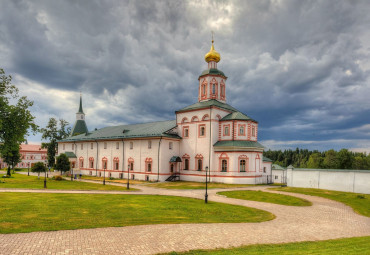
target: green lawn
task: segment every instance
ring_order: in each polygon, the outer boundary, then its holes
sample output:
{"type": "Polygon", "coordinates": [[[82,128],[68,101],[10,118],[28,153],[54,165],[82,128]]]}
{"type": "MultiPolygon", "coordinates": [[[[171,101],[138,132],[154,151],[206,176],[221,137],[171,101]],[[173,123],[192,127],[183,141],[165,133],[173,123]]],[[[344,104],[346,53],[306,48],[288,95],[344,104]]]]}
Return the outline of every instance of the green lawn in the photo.
{"type": "MultiPolygon", "coordinates": [[[[72,181],[64,180],[60,181],[56,181],[49,178],[47,181],[47,189],[75,190],[105,190],[124,191],[128,190],[124,187],[114,186],[110,185],[106,185],[76,181],[76,180],[72,181]]],[[[42,175],[39,180],[36,176],[29,176],[21,174],[12,174],[11,178],[0,178],[1,182],[5,181],[5,183],[0,183],[0,188],[13,188],[34,189],[43,189],[44,185],[44,178],[42,175]]],[[[138,189],[130,189],[130,191],[134,191],[138,189]]]]}
{"type": "MultiPolygon", "coordinates": [[[[195,182],[179,181],[175,181],[177,182],[163,182],[147,184],[147,186],[152,187],[158,188],[173,189],[205,189],[205,183],[195,182]]],[[[243,187],[254,186],[256,185],[248,184],[234,184],[214,183],[208,183],[208,188],[210,189],[223,188],[232,188],[243,187]]]]}
{"type": "MultiPolygon", "coordinates": [[[[127,179],[109,178],[106,177],[106,182],[118,183],[125,184],[127,183],[127,179]]],[[[88,180],[99,181],[103,181],[103,177],[91,176],[87,175],[83,175],[82,178],[83,179],[88,180]]],[[[132,184],[142,184],[151,183],[151,182],[136,180],[132,180],[130,179],[129,183],[132,184]]]]}
{"type": "Polygon", "coordinates": [[[199,254],[226,255],[230,254],[237,255],[242,255],[246,254],[251,255],[268,255],[272,254],[287,255],[287,254],[294,255],[298,254],[301,255],[311,255],[315,254],[319,255],[323,254],[328,255],[366,255],[370,254],[370,236],[364,237],[347,238],[331,240],[311,242],[301,242],[281,244],[273,244],[253,245],[227,249],[203,250],[197,250],[180,253],[173,252],[166,254],[170,255],[183,254],[192,255],[199,254]]]}
{"type": "Polygon", "coordinates": [[[256,201],[263,202],[278,204],[292,206],[309,206],[313,204],[307,200],[287,195],[258,191],[246,190],[241,190],[239,191],[232,191],[218,192],[217,194],[223,195],[231,198],[235,198],[239,199],[256,201]]]}
{"type": "Polygon", "coordinates": [[[205,204],[203,200],[189,198],[168,196],[142,195],[69,194],[28,193],[0,193],[0,233],[12,233],[55,230],[106,227],[152,224],[192,223],[249,222],[260,222],[274,219],[274,215],[268,212],[252,208],[213,202],[205,204]]]}
{"type": "Polygon", "coordinates": [[[347,192],[334,191],[328,190],[317,189],[303,188],[283,187],[281,188],[270,188],[273,190],[283,191],[303,194],[323,197],[341,202],[353,208],[355,212],[365,216],[370,217],[370,194],[362,194],[347,192]]]}

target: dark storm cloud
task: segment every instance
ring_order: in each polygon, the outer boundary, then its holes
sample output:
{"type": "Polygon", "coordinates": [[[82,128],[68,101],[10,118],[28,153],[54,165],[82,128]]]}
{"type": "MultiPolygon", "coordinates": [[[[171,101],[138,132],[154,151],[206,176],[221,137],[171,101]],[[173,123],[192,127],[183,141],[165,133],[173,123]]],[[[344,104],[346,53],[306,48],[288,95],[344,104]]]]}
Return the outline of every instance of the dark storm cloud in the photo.
{"type": "MultiPolygon", "coordinates": [[[[324,146],[317,141],[370,138],[361,129],[370,121],[364,117],[370,110],[370,103],[366,95],[370,94],[370,54],[369,3],[364,1],[259,1],[18,1],[1,1],[0,18],[0,64],[8,73],[17,74],[23,90],[35,103],[36,116],[45,123],[48,108],[51,116],[59,115],[68,118],[72,123],[79,90],[83,92],[88,125],[92,128],[118,124],[151,121],[175,118],[174,111],[197,101],[198,75],[207,67],[203,57],[210,47],[210,29],[216,32],[216,50],[222,54],[219,67],[229,78],[227,82],[227,99],[229,103],[260,122],[260,140],[269,140],[268,145],[285,147],[280,141],[296,140],[316,141],[317,146],[324,146]],[[32,88],[32,84],[50,92],[45,95],[32,88]],[[51,100],[54,94],[60,101],[51,100]]],[[[344,147],[355,144],[341,140],[344,147]]],[[[307,142],[307,146],[315,147],[315,143],[307,142]]]]}

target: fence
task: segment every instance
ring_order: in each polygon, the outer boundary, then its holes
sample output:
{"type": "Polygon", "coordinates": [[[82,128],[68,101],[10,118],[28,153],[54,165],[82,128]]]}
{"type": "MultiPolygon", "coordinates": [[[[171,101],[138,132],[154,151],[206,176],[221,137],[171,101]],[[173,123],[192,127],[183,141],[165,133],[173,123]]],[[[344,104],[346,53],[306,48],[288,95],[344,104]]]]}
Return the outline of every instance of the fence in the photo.
{"type": "Polygon", "coordinates": [[[350,192],[370,194],[370,170],[347,170],[325,169],[310,169],[294,168],[290,166],[287,169],[287,185],[292,187],[315,188],[332,190],[350,192]]]}

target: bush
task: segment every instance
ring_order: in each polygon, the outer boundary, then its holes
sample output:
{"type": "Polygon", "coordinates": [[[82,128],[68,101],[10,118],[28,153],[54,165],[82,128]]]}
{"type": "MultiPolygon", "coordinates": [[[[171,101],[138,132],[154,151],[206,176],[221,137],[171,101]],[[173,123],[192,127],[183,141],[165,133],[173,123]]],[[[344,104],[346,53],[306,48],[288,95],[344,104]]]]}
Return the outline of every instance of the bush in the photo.
{"type": "Polygon", "coordinates": [[[62,176],[60,175],[55,175],[57,176],[53,176],[52,179],[57,181],[61,181],[64,180],[62,176]]]}
{"type": "Polygon", "coordinates": [[[23,169],[19,168],[16,168],[13,170],[17,171],[21,171],[23,169]]]}

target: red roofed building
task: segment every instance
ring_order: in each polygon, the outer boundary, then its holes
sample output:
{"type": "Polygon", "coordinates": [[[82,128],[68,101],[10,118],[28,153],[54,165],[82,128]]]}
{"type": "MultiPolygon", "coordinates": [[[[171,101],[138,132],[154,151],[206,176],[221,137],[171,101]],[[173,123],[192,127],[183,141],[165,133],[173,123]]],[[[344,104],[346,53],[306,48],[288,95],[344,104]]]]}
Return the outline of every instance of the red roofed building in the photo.
{"type": "MultiPolygon", "coordinates": [[[[20,168],[27,168],[29,163],[30,168],[33,165],[37,162],[42,162],[46,163],[47,159],[47,150],[41,148],[41,145],[31,144],[21,144],[20,152],[22,161],[15,166],[15,167],[20,168]]],[[[7,165],[0,157],[0,168],[8,167],[7,166],[7,165]]]]}

